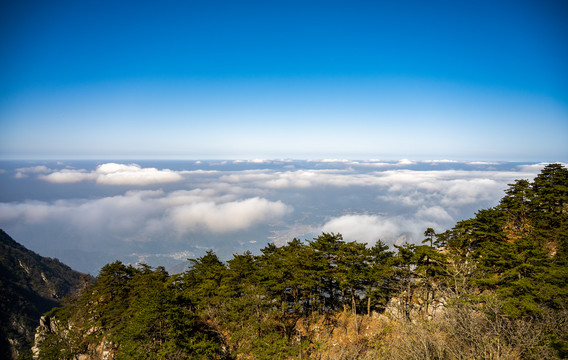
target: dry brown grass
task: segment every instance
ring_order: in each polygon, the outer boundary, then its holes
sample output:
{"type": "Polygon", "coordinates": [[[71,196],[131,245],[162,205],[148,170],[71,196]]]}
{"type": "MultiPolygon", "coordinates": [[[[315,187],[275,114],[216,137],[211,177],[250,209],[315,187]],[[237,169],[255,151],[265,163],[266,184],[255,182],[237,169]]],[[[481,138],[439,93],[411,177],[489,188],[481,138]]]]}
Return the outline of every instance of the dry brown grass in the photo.
{"type": "Polygon", "coordinates": [[[550,339],[554,334],[561,335],[568,332],[568,312],[551,313],[538,318],[512,319],[505,316],[496,304],[487,304],[483,311],[478,308],[462,305],[450,308],[443,314],[430,321],[405,322],[382,315],[373,317],[358,316],[360,331],[356,332],[354,314],[342,313],[335,316],[299,323],[297,327],[298,339],[308,340],[309,344],[302,353],[302,358],[324,360],[384,359],[393,360],[446,359],[481,359],[502,360],[533,359],[537,360],[558,359],[558,355],[550,345],[550,339]]]}

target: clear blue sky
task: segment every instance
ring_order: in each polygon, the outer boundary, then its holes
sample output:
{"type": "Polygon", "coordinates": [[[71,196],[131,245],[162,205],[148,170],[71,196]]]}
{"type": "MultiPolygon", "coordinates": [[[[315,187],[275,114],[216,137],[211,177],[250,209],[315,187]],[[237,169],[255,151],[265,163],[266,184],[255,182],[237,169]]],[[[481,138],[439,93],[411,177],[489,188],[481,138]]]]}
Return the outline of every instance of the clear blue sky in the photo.
{"type": "Polygon", "coordinates": [[[521,1],[185,1],[22,1],[2,1],[0,8],[0,158],[142,158],[146,157],[227,158],[285,157],[294,158],[443,158],[478,160],[568,161],[568,2],[547,0],[521,1]]]}

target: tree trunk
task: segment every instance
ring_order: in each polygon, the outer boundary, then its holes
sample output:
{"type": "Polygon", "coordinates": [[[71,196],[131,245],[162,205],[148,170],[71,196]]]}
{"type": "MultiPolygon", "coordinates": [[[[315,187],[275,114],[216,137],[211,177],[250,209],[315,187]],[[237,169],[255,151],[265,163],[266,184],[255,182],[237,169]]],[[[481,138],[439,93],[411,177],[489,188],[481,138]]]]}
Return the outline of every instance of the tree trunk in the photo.
{"type": "Polygon", "coordinates": [[[355,330],[357,335],[359,334],[359,330],[357,318],[356,302],[355,297],[354,291],[352,291],[352,302],[353,312],[355,319],[355,330]]]}

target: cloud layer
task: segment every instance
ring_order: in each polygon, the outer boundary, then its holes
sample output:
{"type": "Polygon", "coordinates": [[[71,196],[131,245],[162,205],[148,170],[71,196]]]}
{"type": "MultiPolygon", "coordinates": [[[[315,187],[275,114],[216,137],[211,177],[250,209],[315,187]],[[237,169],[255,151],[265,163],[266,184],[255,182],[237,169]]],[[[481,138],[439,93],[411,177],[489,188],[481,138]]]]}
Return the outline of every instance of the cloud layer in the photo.
{"type": "Polygon", "coordinates": [[[161,235],[169,233],[168,229],[174,229],[181,235],[191,232],[212,233],[226,233],[244,230],[260,224],[279,222],[286,215],[292,212],[293,208],[280,201],[271,201],[258,197],[228,201],[226,196],[217,196],[212,192],[207,193],[199,190],[165,193],[161,190],[143,190],[141,191],[129,191],[122,195],[89,200],[61,200],[53,202],[28,201],[19,203],[0,203],[0,223],[17,223],[28,226],[63,224],[68,228],[82,231],[104,233],[127,240],[145,241],[152,236],[157,238],[161,235]]]}
{"type": "Polygon", "coordinates": [[[277,221],[292,211],[291,207],[286,205],[280,201],[273,202],[260,198],[256,197],[243,200],[219,204],[212,202],[203,202],[188,204],[174,208],[170,213],[172,221],[177,229],[182,232],[203,229],[216,233],[223,233],[243,230],[260,223],[277,221]]]}
{"type": "Polygon", "coordinates": [[[389,244],[419,240],[428,226],[442,232],[457,221],[472,216],[476,210],[496,205],[507,185],[517,179],[532,179],[545,164],[470,164],[441,161],[417,163],[413,161],[385,162],[376,161],[358,162],[334,159],[323,162],[304,162],[259,160],[244,162],[198,162],[172,170],[133,164],[105,163],[91,168],[69,164],[51,164],[3,170],[0,175],[11,180],[17,187],[19,183],[29,186],[46,185],[54,194],[51,199],[48,192],[42,199],[26,198],[10,202],[0,202],[0,226],[15,236],[35,237],[38,243],[50,248],[82,246],[86,252],[102,247],[117,252],[108,262],[135,252],[141,254],[164,254],[187,251],[198,254],[200,249],[224,246],[229,254],[245,247],[263,247],[269,240],[281,244],[295,237],[311,239],[323,232],[343,233],[345,240],[355,240],[372,244],[380,239],[389,244]],[[51,243],[45,243],[43,234],[49,234],[51,243]],[[72,189],[73,193],[66,194],[66,189],[72,189]]]}
{"type": "Polygon", "coordinates": [[[129,164],[129,165],[113,163],[106,163],[99,166],[93,171],[66,169],[49,173],[40,177],[43,180],[54,183],[74,183],[84,181],[94,181],[98,184],[107,185],[144,186],[155,184],[178,182],[184,178],[178,173],[168,169],[160,170],[153,168],[143,168],[136,164],[129,164]]]}

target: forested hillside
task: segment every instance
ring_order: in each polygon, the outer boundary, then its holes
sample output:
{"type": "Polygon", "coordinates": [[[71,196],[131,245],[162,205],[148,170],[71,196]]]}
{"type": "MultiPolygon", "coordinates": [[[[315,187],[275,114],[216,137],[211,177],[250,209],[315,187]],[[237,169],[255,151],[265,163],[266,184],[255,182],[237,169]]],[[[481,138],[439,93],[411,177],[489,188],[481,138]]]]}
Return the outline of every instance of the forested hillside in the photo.
{"type": "Polygon", "coordinates": [[[136,359],[175,359],[198,358],[225,359],[277,359],[300,358],[327,359],[552,359],[568,357],[568,170],[559,164],[550,164],[533,181],[519,180],[509,186],[497,207],[478,211],[473,218],[458,222],[453,228],[442,232],[425,228],[423,244],[406,244],[390,249],[380,241],[372,246],[344,240],[340,234],[326,233],[310,241],[292,240],[282,248],[269,243],[258,256],[250,253],[238,254],[224,264],[212,250],[191,262],[190,269],[183,274],[169,275],[163,268],[135,267],[116,262],[102,268],[96,280],[79,295],[68,299],[66,305],[51,312],[39,330],[36,356],[41,359],[71,359],[79,353],[93,358],[136,359]]]}
{"type": "Polygon", "coordinates": [[[57,260],[43,257],[27,249],[15,241],[1,229],[0,232],[0,359],[10,359],[18,357],[28,358],[32,356],[29,350],[33,341],[35,328],[38,326],[41,315],[55,306],[68,294],[78,290],[81,285],[82,274],[71,269],[57,260]]]}

